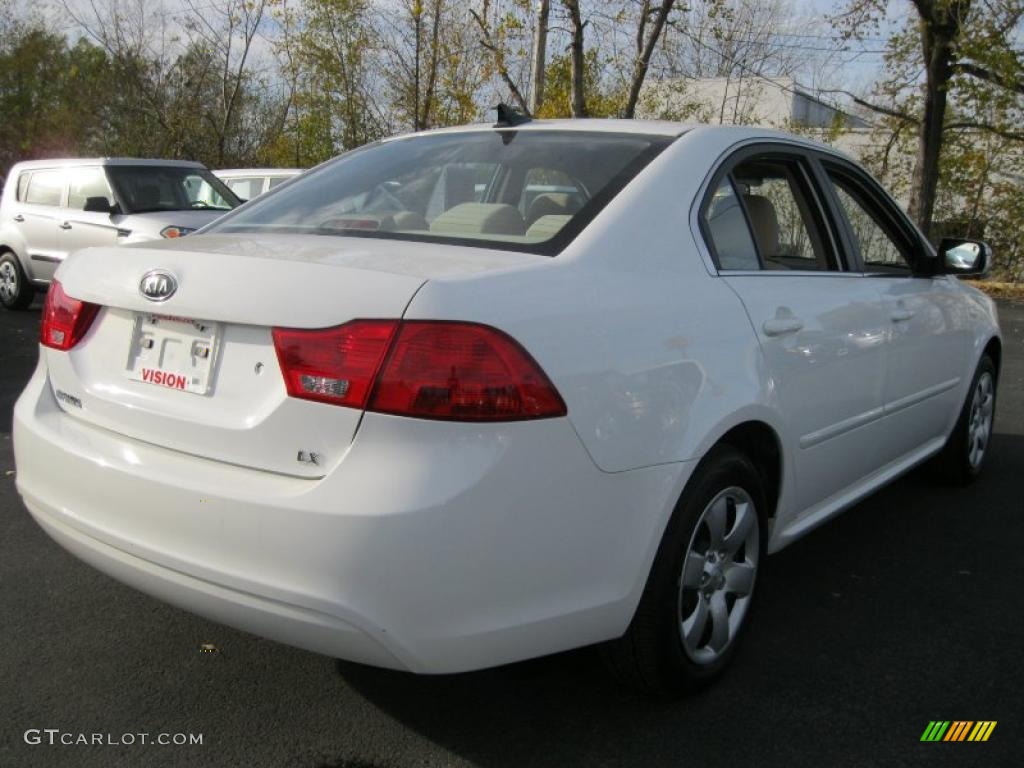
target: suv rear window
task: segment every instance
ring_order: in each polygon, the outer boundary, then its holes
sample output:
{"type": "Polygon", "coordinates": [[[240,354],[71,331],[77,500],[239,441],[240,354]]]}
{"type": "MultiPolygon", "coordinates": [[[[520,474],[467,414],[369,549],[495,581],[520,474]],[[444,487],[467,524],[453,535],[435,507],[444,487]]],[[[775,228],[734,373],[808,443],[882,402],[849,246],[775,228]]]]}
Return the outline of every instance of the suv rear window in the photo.
{"type": "Polygon", "coordinates": [[[559,252],[633,177],[672,141],[671,137],[617,133],[515,129],[417,136],[378,143],[346,154],[307,174],[287,188],[218,221],[207,232],[294,233],[367,237],[480,246],[553,255],[559,252]]]}

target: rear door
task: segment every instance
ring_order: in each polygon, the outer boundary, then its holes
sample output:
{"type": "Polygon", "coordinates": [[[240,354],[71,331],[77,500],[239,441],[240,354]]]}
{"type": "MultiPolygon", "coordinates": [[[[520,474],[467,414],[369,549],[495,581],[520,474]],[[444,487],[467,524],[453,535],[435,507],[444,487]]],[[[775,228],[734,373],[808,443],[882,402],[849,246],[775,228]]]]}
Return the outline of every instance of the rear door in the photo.
{"type": "Polygon", "coordinates": [[[86,166],[68,169],[69,185],[67,201],[59,227],[58,241],[62,251],[68,254],[85,247],[105,245],[116,245],[118,229],[109,213],[84,211],[85,203],[89,197],[104,197],[112,204],[114,197],[101,166],[86,166]]]}
{"type": "Polygon", "coordinates": [[[776,145],[743,149],[719,171],[703,210],[703,228],[721,275],[739,295],[757,332],[792,451],[796,481],[794,509],[807,511],[878,468],[876,443],[886,365],[885,341],[887,321],[879,292],[871,282],[847,268],[835,227],[824,218],[811,161],[798,148],[776,145]]]}
{"type": "Polygon", "coordinates": [[[970,336],[962,315],[960,293],[948,277],[923,275],[913,264],[925,256],[923,242],[905,217],[871,179],[851,165],[827,160],[823,165],[829,187],[861,271],[881,295],[888,321],[888,355],[886,380],[883,393],[887,439],[877,447],[891,461],[944,436],[950,425],[950,415],[957,413],[962,387],[961,380],[970,346],[970,336]]]}
{"type": "Polygon", "coordinates": [[[23,195],[19,201],[13,218],[24,238],[34,279],[47,281],[51,280],[55,270],[64,257],[64,253],[60,248],[58,235],[65,190],[65,173],[62,168],[40,169],[31,171],[23,195]]]}

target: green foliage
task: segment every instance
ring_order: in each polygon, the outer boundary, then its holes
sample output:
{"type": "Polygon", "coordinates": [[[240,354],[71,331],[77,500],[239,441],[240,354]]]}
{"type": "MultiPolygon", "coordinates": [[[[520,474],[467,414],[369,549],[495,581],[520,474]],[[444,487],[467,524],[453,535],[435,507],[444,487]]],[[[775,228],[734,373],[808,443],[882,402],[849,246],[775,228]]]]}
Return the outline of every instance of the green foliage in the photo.
{"type": "MultiPolygon", "coordinates": [[[[1024,191],[1024,61],[1017,49],[1024,9],[1024,0],[995,0],[971,3],[954,43],[952,76],[947,85],[947,99],[932,238],[944,235],[984,237],[995,247],[995,274],[1002,279],[1024,280],[1024,230],[1020,226],[1024,191]]],[[[902,24],[889,34],[882,75],[874,86],[871,102],[903,117],[877,112],[869,116],[876,127],[862,158],[901,198],[908,199],[923,106],[921,73],[924,62],[921,19],[913,10],[902,24]]],[[[850,38],[879,34],[885,27],[887,4],[878,0],[852,0],[833,22],[850,38]]],[[[955,0],[938,0],[927,8],[940,17],[952,9],[955,0]]]]}
{"type": "MultiPolygon", "coordinates": [[[[602,81],[598,50],[590,47],[584,55],[585,70],[584,83],[588,112],[590,117],[616,117],[621,111],[627,97],[625,88],[607,88],[602,81]]],[[[555,56],[549,62],[546,68],[546,80],[543,103],[538,111],[538,118],[567,118],[571,116],[570,108],[571,100],[571,57],[566,53],[555,56]]]]}

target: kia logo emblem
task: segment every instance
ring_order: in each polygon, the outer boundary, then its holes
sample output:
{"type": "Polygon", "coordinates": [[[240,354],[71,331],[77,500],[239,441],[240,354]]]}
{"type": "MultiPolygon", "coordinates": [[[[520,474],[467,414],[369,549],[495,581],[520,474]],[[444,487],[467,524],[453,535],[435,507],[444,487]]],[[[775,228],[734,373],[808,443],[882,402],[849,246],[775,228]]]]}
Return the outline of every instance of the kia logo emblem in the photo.
{"type": "Polygon", "coordinates": [[[163,302],[170,298],[176,291],[178,286],[176,278],[168,271],[160,269],[148,271],[142,278],[139,287],[139,291],[146,299],[156,302],[163,302]]]}

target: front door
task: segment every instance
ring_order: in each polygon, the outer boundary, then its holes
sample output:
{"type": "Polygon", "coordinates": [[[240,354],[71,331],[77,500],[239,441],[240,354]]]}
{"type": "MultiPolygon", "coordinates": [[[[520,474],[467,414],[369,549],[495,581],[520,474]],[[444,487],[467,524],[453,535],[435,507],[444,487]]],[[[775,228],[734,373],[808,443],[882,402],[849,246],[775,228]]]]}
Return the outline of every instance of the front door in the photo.
{"type": "Polygon", "coordinates": [[[916,275],[911,267],[924,246],[899,210],[871,188],[871,182],[853,169],[827,163],[824,167],[865,275],[880,293],[888,319],[888,350],[887,375],[883,392],[886,439],[879,447],[891,462],[944,438],[950,426],[950,415],[958,413],[964,384],[961,380],[970,346],[970,336],[962,310],[961,295],[949,277],[916,275]]]}
{"type": "Polygon", "coordinates": [[[89,197],[103,197],[113,204],[114,197],[106,178],[103,168],[98,166],[84,166],[69,170],[69,188],[66,208],[61,211],[58,240],[61,250],[65,256],[79,249],[94,246],[116,245],[118,229],[110,213],[87,211],[83,210],[89,197]]]}

